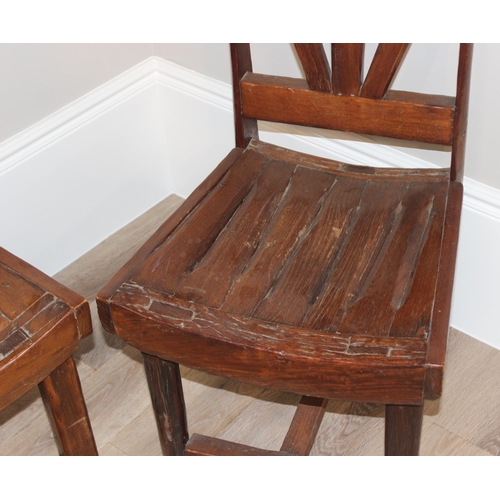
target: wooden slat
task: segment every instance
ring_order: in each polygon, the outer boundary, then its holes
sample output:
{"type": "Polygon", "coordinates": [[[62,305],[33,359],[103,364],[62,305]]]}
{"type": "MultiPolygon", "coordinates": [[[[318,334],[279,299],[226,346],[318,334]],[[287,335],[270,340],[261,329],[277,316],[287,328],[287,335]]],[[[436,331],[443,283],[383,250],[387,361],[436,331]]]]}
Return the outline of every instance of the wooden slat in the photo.
{"type": "Polygon", "coordinates": [[[189,224],[181,224],[165,242],[156,249],[144,262],[135,279],[139,283],[172,293],[176,292],[178,286],[189,274],[199,261],[203,258],[245,197],[251,190],[254,183],[258,177],[263,166],[268,162],[267,158],[254,151],[248,151],[240,158],[223,179],[213,190],[204,201],[189,217],[189,224]],[[182,247],[182,252],[173,251],[180,243],[182,247]]]}
{"type": "Polygon", "coordinates": [[[422,99],[412,98],[413,93],[400,93],[396,96],[404,100],[378,100],[364,97],[348,96],[340,96],[311,91],[303,80],[291,78],[262,75],[252,73],[246,75],[241,84],[242,89],[243,111],[245,116],[273,122],[291,123],[300,125],[419,141],[429,143],[450,145],[452,136],[453,109],[445,104],[450,101],[429,97],[430,104],[421,103],[422,99]]]}
{"type": "Polygon", "coordinates": [[[345,176],[367,180],[371,179],[380,181],[393,180],[404,182],[412,182],[429,181],[434,180],[438,182],[449,179],[449,170],[441,168],[431,169],[427,168],[423,169],[376,167],[353,165],[300,152],[290,150],[271,144],[256,140],[249,143],[249,148],[254,149],[272,159],[283,160],[300,166],[322,170],[345,176]]]}
{"type": "Polygon", "coordinates": [[[334,257],[349,228],[349,223],[354,215],[364,188],[368,181],[361,179],[353,179],[343,176],[338,176],[335,184],[322,206],[320,216],[294,256],[284,268],[273,288],[266,296],[255,311],[255,316],[265,320],[286,324],[299,324],[306,313],[318,290],[318,284],[327,270],[330,262],[334,257]]]}
{"type": "Polygon", "coordinates": [[[338,95],[358,95],[361,85],[363,70],[364,44],[360,43],[332,43],[332,92],[338,95]]]}
{"type": "Polygon", "coordinates": [[[186,456],[282,456],[289,455],[285,452],[280,452],[262,449],[220,439],[197,434],[193,434],[186,446],[185,453],[186,456]]]}
{"type": "Polygon", "coordinates": [[[258,245],[263,232],[273,215],[293,172],[295,165],[289,163],[272,160],[265,166],[250,192],[202,260],[179,288],[178,296],[217,308],[221,305],[227,293],[234,281],[242,272],[258,245]]]}
{"type": "Polygon", "coordinates": [[[252,63],[250,49],[250,44],[239,43],[241,44],[230,44],[232,67],[233,101],[235,130],[235,137],[236,147],[245,148],[250,140],[258,138],[258,132],[257,121],[254,119],[243,117],[241,111],[241,98],[240,81],[245,74],[252,71],[252,63]]]}
{"type": "Polygon", "coordinates": [[[332,88],[331,83],[331,74],[324,48],[321,43],[295,43],[295,47],[305,73],[307,82],[311,90],[322,92],[331,92],[332,88]]]}
{"type": "Polygon", "coordinates": [[[335,181],[335,176],[326,172],[320,172],[304,168],[298,168],[292,177],[281,202],[259,243],[258,247],[241,276],[235,282],[233,286],[229,291],[222,306],[222,310],[239,314],[250,314],[270,289],[285,263],[287,258],[294,250],[304,237],[310,224],[314,219],[322,204],[322,198],[333,185],[335,181]]]}
{"type": "MultiPolygon", "coordinates": [[[[389,334],[394,318],[405,300],[412,283],[413,276],[427,238],[433,208],[434,196],[438,183],[410,184],[398,210],[398,214],[385,238],[377,257],[370,263],[368,271],[355,289],[350,291],[351,296],[346,305],[346,311],[338,327],[343,333],[370,334],[383,336],[389,334]]],[[[427,286],[432,290],[435,286],[435,275],[428,275],[427,286]]],[[[441,233],[436,235],[438,245],[435,254],[430,256],[436,262],[441,240],[441,233]]],[[[421,318],[423,322],[430,322],[430,310],[427,310],[428,318],[421,318]]],[[[416,305],[420,309],[426,303],[416,305]]],[[[441,214],[445,208],[441,205],[441,214]]],[[[433,302],[432,294],[429,302],[433,302]]],[[[407,331],[405,337],[411,334],[407,331]]]]}
{"type": "Polygon", "coordinates": [[[383,98],[387,91],[408,49],[410,44],[380,43],[378,47],[360,93],[361,96],[377,99],[383,98]]]}
{"type": "Polygon", "coordinates": [[[468,113],[468,109],[473,48],[473,44],[461,44],[460,48],[456,100],[456,115],[454,123],[451,168],[451,180],[454,181],[462,182],[465,156],[465,148],[468,113]]]}
{"type": "Polygon", "coordinates": [[[427,336],[430,331],[430,323],[436,291],[436,277],[438,272],[440,249],[442,244],[443,226],[449,183],[439,183],[434,199],[427,239],[420,258],[408,288],[405,292],[404,301],[397,312],[391,326],[389,335],[393,337],[427,336]]]}
{"type": "Polygon", "coordinates": [[[322,399],[305,396],[303,396],[300,402],[284,441],[280,451],[295,455],[309,455],[322,421],[327,403],[327,399],[322,399]]]}
{"type": "MultiPolygon", "coordinates": [[[[316,300],[312,305],[302,321],[303,327],[323,330],[336,331],[353,298],[360,292],[385,244],[393,226],[401,216],[401,201],[407,189],[406,183],[370,183],[364,191],[357,208],[356,217],[349,231],[345,233],[344,239],[338,253],[331,262],[330,269],[322,278],[322,283],[318,285],[316,300]]],[[[371,324],[369,320],[367,327],[371,324]]]]}

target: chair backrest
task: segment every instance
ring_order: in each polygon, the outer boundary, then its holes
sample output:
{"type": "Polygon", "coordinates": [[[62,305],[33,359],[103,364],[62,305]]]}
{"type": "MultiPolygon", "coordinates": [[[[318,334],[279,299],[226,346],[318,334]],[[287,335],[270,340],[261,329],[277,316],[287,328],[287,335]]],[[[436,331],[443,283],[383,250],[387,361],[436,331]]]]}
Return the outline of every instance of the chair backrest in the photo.
{"type": "Polygon", "coordinates": [[[332,44],[331,69],[322,44],[295,44],[297,54],[301,62],[306,79],[283,77],[253,73],[250,49],[250,44],[231,44],[236,140],[237,147],[245,147],[252,138],[258,138],[257,120],[287,123],[450,146],[452,150],[450,179],[454,181],[462,181],[465,150],[465,139],[472,54],[472,44],[460,44],[457,78],[457,91],[455,97],[403,91],[390,90],[391,83],[406,54],[409,44],[379,44],[371,64],[363,81],[364,44],[332,44]]]}

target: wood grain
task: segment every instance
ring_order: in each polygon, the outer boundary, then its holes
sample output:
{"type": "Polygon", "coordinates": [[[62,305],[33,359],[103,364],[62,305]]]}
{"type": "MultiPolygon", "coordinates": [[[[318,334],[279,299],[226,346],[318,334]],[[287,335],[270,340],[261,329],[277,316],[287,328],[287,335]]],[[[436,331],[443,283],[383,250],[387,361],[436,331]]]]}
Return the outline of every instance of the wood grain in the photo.
{"type": "Polygon", "coordinates": [[[311,90],[329,93],[332,89],[332,78],[326,55],[322,44],[318,43],[296,43],[294,46],[302,65],[308,85],[311,90]]]}
{"type": "Polygon", "coordinates": [[[400,93],[394,96],[402,99],[380,100],[359,96],[341,96],[311,91],[303,80],[284,77],[276,77],[251,73],[245,76],[241,82],[242,96],[242,108],[245,116],[273,122],[282,122],[350,132],[382,136],[436,144],[451,145],[452,139],[453,108],[447,107],[448,99],[438,106],[433,99],[432,104],[416,103],[409,93],[400,93]]]}
{"type": "Polygon", "coordinates": [[[380,43],[375,54],[367,75],[361,90],[360,95],[366,97],[370,97],[376,99],[380,99],[384,97],[408,49],[410,44],[404,43],[380,43]]]}
{"type": "Polygon", "coordinates": [[[335,94],[340,95],[358,95],[361,85],[363,70],[364,44],[360,43],[332,43],[332,89],[335,94]]]}

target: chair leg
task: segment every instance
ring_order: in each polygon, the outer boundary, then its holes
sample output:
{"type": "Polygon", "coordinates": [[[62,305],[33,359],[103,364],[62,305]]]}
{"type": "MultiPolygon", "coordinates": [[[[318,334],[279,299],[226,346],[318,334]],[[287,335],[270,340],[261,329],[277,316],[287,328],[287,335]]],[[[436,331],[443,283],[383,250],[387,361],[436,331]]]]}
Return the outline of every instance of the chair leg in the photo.
{"type": "Polygon", "coordinates": [[[80,381],[74,360],[71,356],[40,383],[39,388],[51,425],[60,455],[69,456],[93,456],[98,455],[97,449],[81,387],[80,381]]]}
{"type": "Polygon", "coordinates": [[[147,378],[154,411],[163,455],[183,455],[188,438],[186,414],[180,371],[177,363],[167,361],[157,357],[142,353],[147,378]]]}
{"type": "Polygon", "coordinates": [[[418,406],[402,405],[386,405],[385,442],[385,456],[392,456],[419,455],[419,450],[421,433],[423,416],[423,404],[418,406]]]}

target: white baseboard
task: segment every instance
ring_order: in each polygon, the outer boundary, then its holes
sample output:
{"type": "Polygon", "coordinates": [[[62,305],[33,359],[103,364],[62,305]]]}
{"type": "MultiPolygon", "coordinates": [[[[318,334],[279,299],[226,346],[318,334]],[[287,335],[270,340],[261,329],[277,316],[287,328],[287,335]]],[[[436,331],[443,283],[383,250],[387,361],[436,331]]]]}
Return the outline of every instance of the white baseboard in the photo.
{"type": "MultiPolygon", "coordinates": [[[[0,209],[3,215],[0,226],[2,245],[52,275],[169,194],[175,192],[185,198],[233,146],[231,90],[228,85],[156,57],[152,57],[31,128],[0,144],[0,209]]],[[[498,313],[500,273],[497,257],[500,253],[500,191],[466,177],[463,215],[451,322],[453,326],[500,349],[500,334],[498,313]]],[[[366,140],[359,143],[331,131],[326,138],[297,127],[262,124],[262,139],[311,153],[353,163],[419,168],[434,167],[431,163],[391,147],[372,144],[366,140]]]]}
{"type": "Polygon", "coordinates": [[[170,187],[163,128],[163,117],[159,108],[159,96],[155,60],[148,60],[121,75],[0,145],[0,244],[50,275],[54,274],[124,225],[168,195],[170,187]]]}

